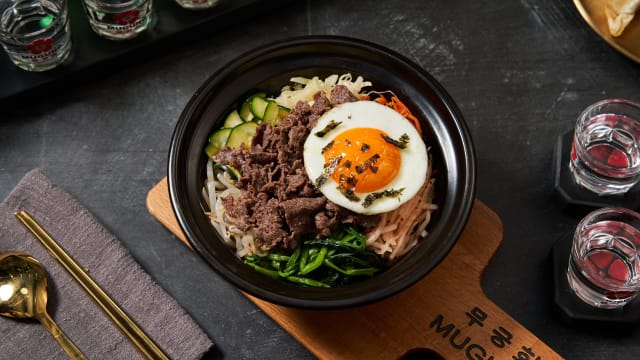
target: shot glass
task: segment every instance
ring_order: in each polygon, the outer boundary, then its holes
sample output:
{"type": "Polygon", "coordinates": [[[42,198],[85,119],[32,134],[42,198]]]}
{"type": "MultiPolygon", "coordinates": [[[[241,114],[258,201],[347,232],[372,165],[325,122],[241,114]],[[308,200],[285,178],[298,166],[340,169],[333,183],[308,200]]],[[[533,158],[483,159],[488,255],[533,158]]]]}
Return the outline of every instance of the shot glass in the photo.
{"type": "Polygon", "coordinates": [[[599,195],[605,195],[624,194],[636,184],[640,178],[640,104],[621,99],[609,99],[592,104],[583,111],[577,119],[569,164],[571,173],[576,183],[585,188],[599,195]]]}
{"type": "Polygon", "coordinates": [[[91,27],[95,33],[102,37],[112,40],[124,40],[134,38],[149,28],[153,21],[154,14],[152,0],[83,0],[82,2],[91,27]]]}
{"type": "Polygon", "coordinates": [[[69,60],[72,52],[72,46],[70,25],[66,0],[0,0],[0,42],[10,60],[20,68],[29,71],[37,72],[49,70],[58,66],[69,60]]]}
{"type": "Polygon", "coordinates": [[[219,0],[175,0],[177,4],[186,9],[195,10],[199,10],[208,9],[213,7],[218,4],[219,0]]]}
{"type": "Polygon", "coordinates": [[[599,308],[608,309],[613,309],[622,307],[634,298],[640,289],[640,214],[628,209],[616,207],[609,207],[595,210],[584,217],[577,226],[574,234],[567,273],[568,283],[576,295],[586,303],[599,308]]]}

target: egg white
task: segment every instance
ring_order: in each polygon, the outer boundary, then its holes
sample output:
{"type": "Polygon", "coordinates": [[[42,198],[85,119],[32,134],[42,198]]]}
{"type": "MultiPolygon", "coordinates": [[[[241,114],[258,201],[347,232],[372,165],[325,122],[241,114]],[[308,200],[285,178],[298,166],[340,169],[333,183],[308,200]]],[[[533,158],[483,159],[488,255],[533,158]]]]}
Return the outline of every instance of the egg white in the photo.
{"type": "Polygon", "coordinates": [[[358,101],[341,104],[333,108],[321,116],[305,142],[303,153],[304,164],[308,176],[314,184],[323,173],[325,161],[322,151],[338,134],[352,128],[377,128],[397,140],[405,133],[410,137],[407,147],[401,150],[402,161],[399,171],[395,178],[383,188],[375,191],[404,189],[399,197],[383,197],[374,201],[370,206],[365,207],[361,204],[369,193],[355,192],[360,201],[351,201],[338,190],[338,184],[330,176],[319,189],[328,199],[334,203],[357,213],[370,215],[388,212],[393,210],[412,198],[420,189],[426,180],[428,157],[426,146],[419,133],[411,123],[396,111],[388,107],[372,101],[358,101]],[[342,123],[322,137],[316,136],[315,133],[326,128],[331,121],[342,123]]]}

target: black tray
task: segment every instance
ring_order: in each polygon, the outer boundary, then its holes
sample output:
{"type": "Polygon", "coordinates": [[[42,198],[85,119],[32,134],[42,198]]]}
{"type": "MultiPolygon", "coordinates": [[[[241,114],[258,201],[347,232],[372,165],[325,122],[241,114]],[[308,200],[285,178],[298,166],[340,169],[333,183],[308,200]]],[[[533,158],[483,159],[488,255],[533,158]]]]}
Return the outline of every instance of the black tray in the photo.
{"type": "Polygon", "coordinates": [[[154,54],[155,50],[168,51],[168,47],[180,41],[191,39],[226,28],[235,24],[241,25],[249,18],[267,9],[271,9],[287,2],[286,0],[220,0],[215,7],[205,10],[189,10],[181,8],[174,0],[153,0],[156,17],[154,26],[134,39],[119,41],[103,39],[93,32],[84,13],[80,0],[68,0],[74,56],[71,62],[49,71],[38,73],[28,72],[18,68],[9,60],[4,51],[0,51],[0,103],[5,104],[24,98],[26,94],[64,81],[65,86],[70,85],[69,80],[86,78],[108,68],[112,68],[143,59],[154,54]]]}

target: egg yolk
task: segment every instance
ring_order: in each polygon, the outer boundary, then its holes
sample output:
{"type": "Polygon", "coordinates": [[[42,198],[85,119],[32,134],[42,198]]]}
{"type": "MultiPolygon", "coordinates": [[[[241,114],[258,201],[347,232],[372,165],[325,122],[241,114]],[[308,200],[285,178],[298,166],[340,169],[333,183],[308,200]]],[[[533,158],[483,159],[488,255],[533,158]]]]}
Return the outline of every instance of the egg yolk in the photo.
{"type": "Polygon", "coordinates": [[[380,190],[388,184],[396,177],[401,165],[401,149],[385,140],[383,136],[389,136],[379,129],[371,128],[352,128],[338,134],[330,144],[326,146],[323,153],[325,164],[331,164],[337,159],[341,159],[331,173],[332,179],[346,188],[362,193],[380,190]]]}

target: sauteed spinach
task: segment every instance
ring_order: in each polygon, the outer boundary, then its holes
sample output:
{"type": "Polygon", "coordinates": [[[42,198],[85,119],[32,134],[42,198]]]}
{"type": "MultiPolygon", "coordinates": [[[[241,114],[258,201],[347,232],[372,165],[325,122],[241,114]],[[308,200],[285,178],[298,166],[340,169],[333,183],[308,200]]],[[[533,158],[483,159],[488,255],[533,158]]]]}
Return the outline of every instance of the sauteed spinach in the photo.
{"type": "Polygon", "coordinates": [[[272,252],[263,257],[253,255],[245,257],[244,262],[262,274],[275,278],[282,278],[292,282],[312,287],[322,287],[327,288],[350,283],[359,278],[370,277],[384,268],[383,259],[373,251],[366,249],[366,239],[364,235],[350,227],[346,227],[336,235],[328,238],[304,240],[299,243],[295,251],[290,255],[272,252]]]}

